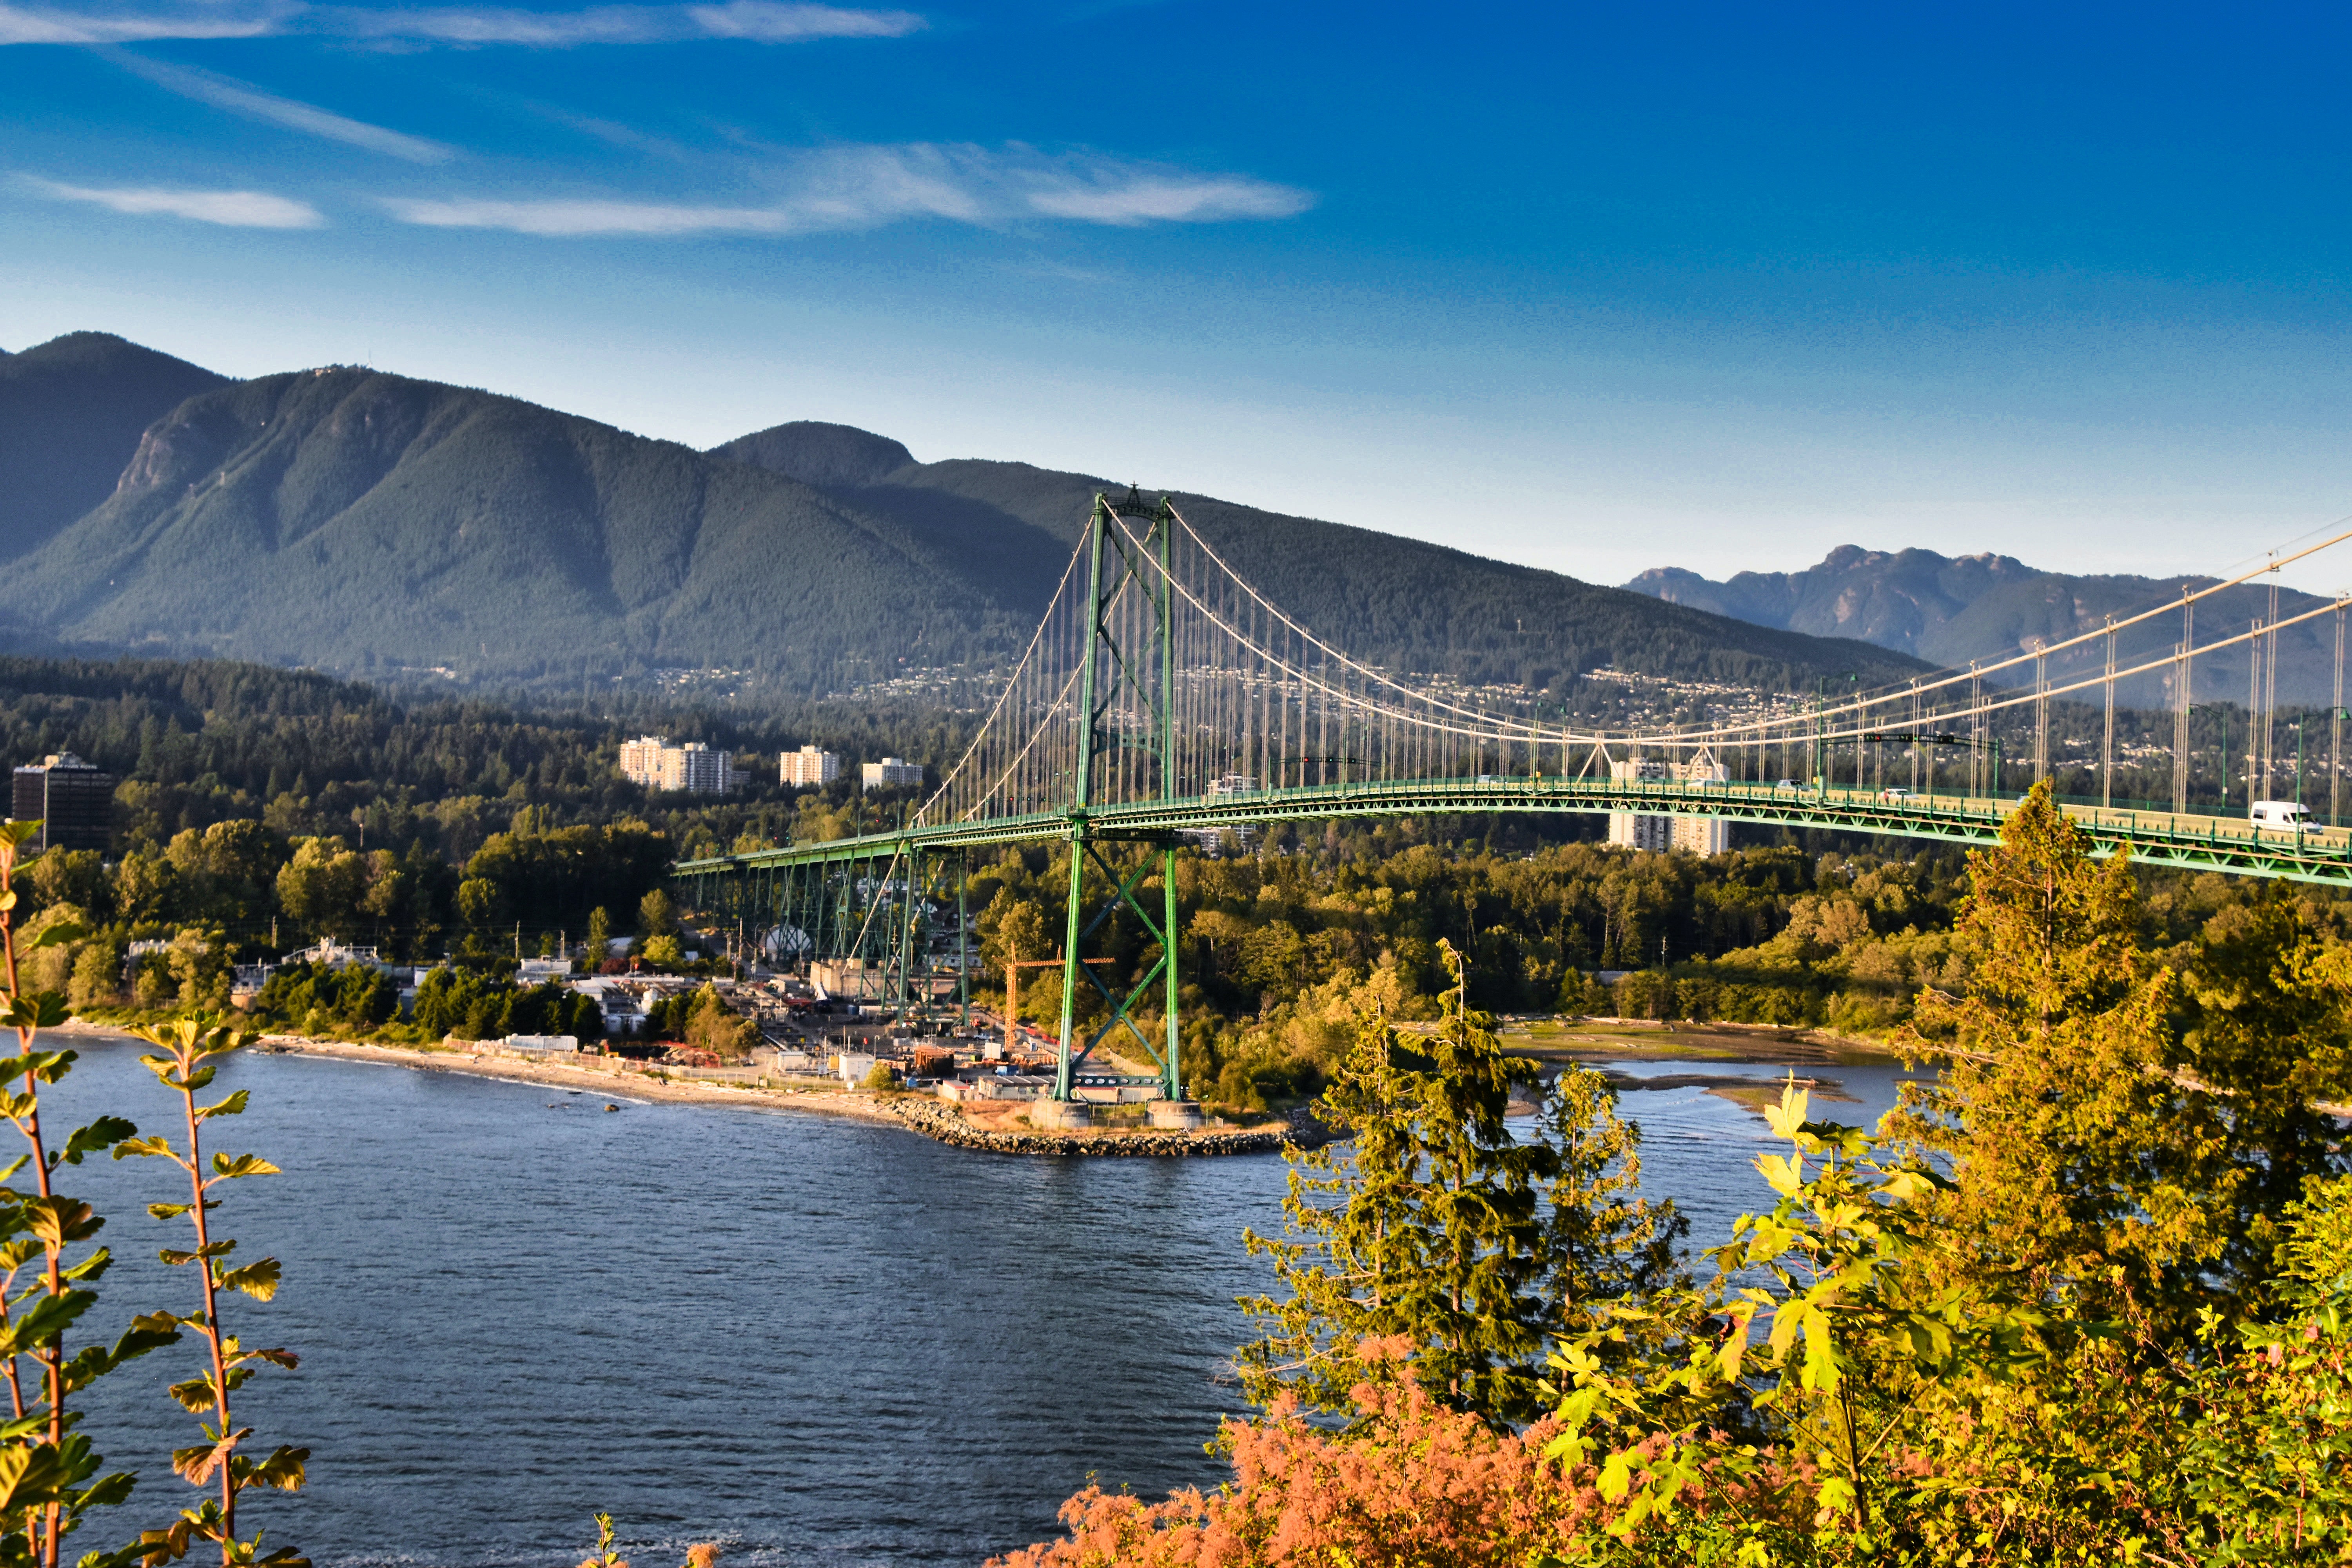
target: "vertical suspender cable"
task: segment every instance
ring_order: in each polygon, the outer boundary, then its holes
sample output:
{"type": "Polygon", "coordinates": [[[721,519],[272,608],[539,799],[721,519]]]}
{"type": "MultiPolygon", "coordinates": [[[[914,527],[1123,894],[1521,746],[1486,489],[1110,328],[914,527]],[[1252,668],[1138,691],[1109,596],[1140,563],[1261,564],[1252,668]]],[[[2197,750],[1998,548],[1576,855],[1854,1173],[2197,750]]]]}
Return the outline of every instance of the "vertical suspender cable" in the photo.
{"type": "Polygon", "coordinates": [[[2116,637],[2112,616],[2108,616],[2105,644],[2105,734],[2101,771],[2103,807],[2111,807],[2116,723],[2116,637]]]}

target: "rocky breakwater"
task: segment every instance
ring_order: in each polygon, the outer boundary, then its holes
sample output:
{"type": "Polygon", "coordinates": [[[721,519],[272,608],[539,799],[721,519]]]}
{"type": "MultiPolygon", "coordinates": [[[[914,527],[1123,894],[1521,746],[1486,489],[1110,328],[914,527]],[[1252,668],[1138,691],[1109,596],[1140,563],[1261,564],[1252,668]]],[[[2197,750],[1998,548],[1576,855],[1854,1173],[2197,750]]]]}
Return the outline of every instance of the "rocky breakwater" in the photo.
{"type": "Polygon", "coordinates": [[[1310,1145],[1326,1141],[1328,1135],[1313,1119],[1295,1115],[1284,1128],[1244,1131],[1119,1131],[1002,1132],[975,1127],[951,1104],[911,1095],[884,1099],[879,1105],[923,1134],[952,1146],[1003,1154],[1056,1156],[1185,1157],[1275,1152],[1290,1144],[1310,1145]]]}

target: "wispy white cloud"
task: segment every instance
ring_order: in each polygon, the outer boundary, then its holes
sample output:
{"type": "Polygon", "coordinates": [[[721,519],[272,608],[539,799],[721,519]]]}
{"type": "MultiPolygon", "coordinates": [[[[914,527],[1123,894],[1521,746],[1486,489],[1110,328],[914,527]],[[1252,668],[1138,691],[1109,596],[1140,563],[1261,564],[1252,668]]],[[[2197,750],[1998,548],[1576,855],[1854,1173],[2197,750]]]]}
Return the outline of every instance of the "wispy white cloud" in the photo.
{"type": "Polygon", "coordinates": [[[716,205],[641,202],[620,198],[392,198],[384,205],[401,221],[432,226],[495,229],[548,237],[677,237],[699,234],[796,234],[869,228],[908,219],[935,218],[992,227],[1040,217],[1115,226],[1276,218],[1297,215],[1313,205],[1311,193],[1244,175],[1192,174],[1179,169],[1097,157],[1055,157],[1018,144],[1003,149],[919,143],[827,149],[790,160],[773,177],[781,194],[764,202],[716,205]]]}
{"type": "Polygon", "coordinates": [[[817,5],[779,4],[772,0],[728,0],[728,4],[688,5],[685,12],[707,36],[777,44],[822,37],[902,37],[923,28],[927,24],[919,15],[902,11],[849,10],[817,5]]]}
{"type": "Polygon", "coordinates": [[[460,198],[446,200],[389,198],[384,205],[403,222],[431,227],[485,228],[550,237],[614,236],[674,236],[705,233],[778,233],[793,226],[789,215],[767,208],[681,205],[597,199],[512,201],[460,198]]]}
{"type": "Polygon", "coordinates": [[[0,4],[0,46],[28,44],[92,45],[178,38],[230,38],[265,36],[281,30],[287,7],[222,6],[89,11],[0,4]]]}
{"type": "Polygon", "coordinates": [[[1313,204],[1313,196],[1303,190],[1245,177],[1141,174],[1116,168],[1091,170],[1063,182],[1048,180],[1027,195],[1031,208],[1045,215],[1101,224],[1130,226],[1157,222],[1203,222],[1286,217],[1304,211],[1313,204]]]}
{"type": "Polygon", "coordinates": [[[415,163],[439,163],[455,156],[455,150],[438,142],[357,121],[300,101],[280,97],[215,73],[167,64],[124,52],[114,52],[113,58],[125,68],[170,91],[237,113],[300,132],[415,163]]]}
{"type": "Polygon", "coordinates": [[[130,8],[21,5],[0,1],[0,44],[100,44],[179,38],[218,38],[293,34],[338,36],[387,43],[465,46],[512,45],[549,48],[725,38],[772,44],[839,37],[898,37],[922,29],[927,22],[918,13],[762,0],[725,0],[725,4],[595,5],[571,11],[542,11],[495,5],[461,5],[385,8],[306,5],[298,0],[189,0],[130,8]]]}
{"type": "Polygon", "coordinates": [[[147,187],[112,188],[89,187],[34,178],[27,182],[34,189],[57,199],[85,202],[130,215],[163,215],[229,226],[289,229],[323,227],[325,218],[309,203],[261,192],[169,189],[147,187]]]}

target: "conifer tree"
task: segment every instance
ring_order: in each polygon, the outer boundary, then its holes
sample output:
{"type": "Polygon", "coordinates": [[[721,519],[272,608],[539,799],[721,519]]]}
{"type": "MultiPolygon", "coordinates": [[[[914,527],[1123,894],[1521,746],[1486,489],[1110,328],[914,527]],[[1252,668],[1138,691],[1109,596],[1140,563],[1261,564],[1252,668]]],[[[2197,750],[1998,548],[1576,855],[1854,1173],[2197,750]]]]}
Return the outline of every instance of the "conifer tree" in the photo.
{"type": "Polygon", "coordinates": [[[1671,1282],[1675,1275],[1675,1244],[1687,1232],[1687,1222],[1669,1201],[1654,1204],[1640,1196],[1639,1130],[1616,1115],[1615,1096],[1604,1074],[1572,1064],[1559,1072],[1543,1103],[1542,1125],[1557,1162],[1546,1191],[1548,1331],[1554,1335],[1574,1334],[1597,1322],[1612,1302],[1643,1299],[1671,1282]]]}
{"type": "Polygon", "coordinates": [[[1985,1280],[2021,1284],[2034,1298],[2071,1294],[2095,1310],[2122,1310],[2127,1300],[2155,1310],[2176,1328],[2210,1295],[2210,1271],[2225,1251],[2238,1190],[2248,1173],[2214,1114],[2213,1099],[2181,1075],[2171,1018],[2177,978],[2138,946],[2138,893],[2125,856],[2095,863],[2087,840],[2053,803],[2047,784],[2038,784],[2003,826],[2000,846],[1970,853],[1971,888],[1957,928],[1973,952],[1974,977],[1967,996],[1924,992],[1906,1045],[1943,1068],[1936,1080],[1909,1084],[1885,1130],[1949,1169],[1954,1185],[1932,1205],[1967,1246],[1965,1270],[1985,1280]]]}
{"type": "Polygon", "coordinates": [[[2219,1120],[2235,1151],[2234,1215],[2226,1226],[2221,1280],[2239,1290],[2270,1278],[2287,1233],[2287,1214],[2312,1184],[2347,1170],[2341,1125],[2321,1104],[2343,1100],[2352,1086],[2352,950],[2325,942],[2279,884],[2268,897],[2218,910],[2189,950],[2180,974],[2186,1008],[2180,1056],[2194,1080],[2213,1091],[2210,1113],[2219,1120]]]}
{"type": "Polygon", "coordinates": [[[1550,1107],[1547,1123],[1560,1142],[1516,1140],[1505,1122],[1514,1087],[1537,1078],[1534,1063],[1506,1056],[1486,1016],[1467,1008],[1463,963],[1449,944],[1439,944],[1452,980],[1434,1025],[1405,1025],[1383,1015],[1370,1021],[1316,1108],[1350,1141],[1294,1154],[1283,1237],[1244,1233],[1251,1251],[1270,1257],[1288,1299],[1263,1296],[1243,1303],[1269,1331],[1236,1354],[1244,1390],[1263,1406],[1287,1391],[1313,1407],[1347,1412],[1355,1385],[1402,1371],[1442,1404],[1504,1426],[1531,1420],[1546,1408],[1543,1361],[1554,1337],[1581,1328],[1594,1303],[1662,1272],[1675,1228],[1670,1214],[1626,1198],[1633,1181],[1632,1130],[1616,1121],[1598,1075],[1580,1075],[1550,1107]],[[1402,1338],[1406,1360],[1366,1360],[1363,1342],[1402,1338]]]}

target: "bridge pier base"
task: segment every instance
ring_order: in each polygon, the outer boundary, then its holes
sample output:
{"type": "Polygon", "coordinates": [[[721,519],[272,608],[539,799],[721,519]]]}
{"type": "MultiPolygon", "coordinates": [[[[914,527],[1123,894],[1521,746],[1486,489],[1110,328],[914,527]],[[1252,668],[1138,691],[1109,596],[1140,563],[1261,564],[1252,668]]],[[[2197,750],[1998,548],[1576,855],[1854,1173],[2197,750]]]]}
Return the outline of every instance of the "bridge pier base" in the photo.
{"type": "Polygon", "coordinates": [[[1086,1129],[1093,1124],[1092,1103],[1079,1100],[1041,1099],[1032,1103],[1027,1117],[1033,1125],[1044,1130],[1065,1131],[1086,1129]]]}

